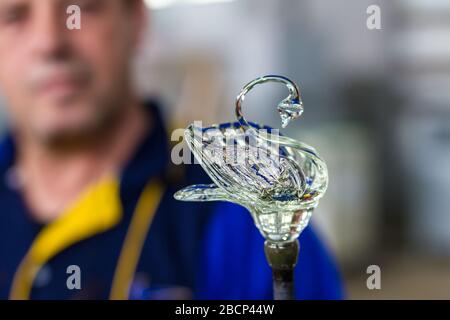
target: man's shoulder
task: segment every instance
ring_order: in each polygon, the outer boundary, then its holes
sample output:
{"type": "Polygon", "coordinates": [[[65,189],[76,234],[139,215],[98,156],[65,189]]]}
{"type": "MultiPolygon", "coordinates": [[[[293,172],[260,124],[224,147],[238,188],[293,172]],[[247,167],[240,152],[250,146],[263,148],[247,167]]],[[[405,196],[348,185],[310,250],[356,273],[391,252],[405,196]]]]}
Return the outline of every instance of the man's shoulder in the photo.
{"type": "Polygon", "coordinates": [[[9,133],[7,133],[0,137],[0,171],[6,171],[13,163],[15,156],[15,148],[12,137],[9,133]]]}
{"type": "MultiPolygon", "coordinates": [[[[264,239],[257,228],[250,213],[244,208],[238,205],[230,203],[217,203],[207,226],[203,259],[203,273],[207,279],[203,279],[203,292],[213,290],[208,287],[208,280],[217,283],[222,282],[224,286],[221,295],[227,298],[252,298],[263,299],[270,298],[271,284],[271,273],[264,254],[264,239]],[[234,287],[228,291],[225,284],[235,282],[234,287]]],[[[299,299],[339,299],[343,297],[342,284],[336,262],[331,252],[323,239],[313,226],[307,226],[299,237],[300,245],[300,255],[296,273],[297,282],[301,284],[296,294],[299,299]]]]}
{"type": "MultiPolygon", "coordinates": [[[[218,237],[226,237],[231,245],[235,240],[237,246],[245,241],[251,242],[255,246],[262,246],[265,240],[259,231],[249,211],[245,208],[236,204],[225,202],[218,202],[215,206],[211,213],[210,220],[208,226],[208,233],[211,238],[218,237]]],[[[313,256],[318,259],[331,260],[333,259],[331,252],[326,242],[322,236],[313,225],[309,225],[304,229],[300,235],[299,240],[301,244],[301,250],[304,255],[313,256]]]]}

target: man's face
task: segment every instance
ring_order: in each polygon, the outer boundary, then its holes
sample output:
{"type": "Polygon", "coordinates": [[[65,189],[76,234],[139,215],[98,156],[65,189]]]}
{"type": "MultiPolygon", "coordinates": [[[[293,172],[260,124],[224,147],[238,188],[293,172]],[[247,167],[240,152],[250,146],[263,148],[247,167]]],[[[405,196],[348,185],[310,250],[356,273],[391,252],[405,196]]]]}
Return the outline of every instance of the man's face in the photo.
{"type": "Polygon", "coordinates": [[[138,0],[131,7],[125,3],[132,0],[0,0],[0,89],[6,98],[10,117],[14,125],[20,130],[45,141],[66,136],[70,137],[97,130],[123,103],[129,87],[129,65],[141,27],[143,6],[138,0]],[[70,5],[78,5],[81,10],[81,30],[68,30],[67,21],[72,15],[66,12],[70,5]]]}

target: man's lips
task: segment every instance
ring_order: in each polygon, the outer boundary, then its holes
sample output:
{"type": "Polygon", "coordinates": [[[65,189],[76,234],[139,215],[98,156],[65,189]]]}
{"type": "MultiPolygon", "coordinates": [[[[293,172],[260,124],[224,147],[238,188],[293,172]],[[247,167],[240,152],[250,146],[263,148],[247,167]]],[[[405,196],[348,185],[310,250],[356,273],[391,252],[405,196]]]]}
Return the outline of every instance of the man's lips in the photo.
{"type": "Polygon", "coordinates": [[[81,87],[81,83],[73,77],[67,76],[56,76],[58,77],[53,77],[43,81],[38,87],[37,90],[38,95],[43,96],[48,96],[56,98],[60,97],[60,98],[75,94],[81,87]]]}

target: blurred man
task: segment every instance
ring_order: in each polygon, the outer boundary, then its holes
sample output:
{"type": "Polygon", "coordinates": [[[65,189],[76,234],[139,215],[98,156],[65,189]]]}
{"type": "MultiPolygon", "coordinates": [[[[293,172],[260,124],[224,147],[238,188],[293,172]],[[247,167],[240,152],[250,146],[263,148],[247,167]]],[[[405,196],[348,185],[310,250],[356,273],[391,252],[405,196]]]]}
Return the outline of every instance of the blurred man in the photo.
{"type": "MultiPolygon", "coordinates": [[[[195,167],[187,167],[182,174],[170,167],[168,140],[158,111],[154,103],[143,103],[136,98],[130,76],[131,63],[144,26],[146,9],[141,0],[1,0],[0,5],[0,88],[6,100],[10,129],[0,149],[0,297],[16,299],[175,299],[179,298],[266,299],[271,298],[271,274],[263,254],[263,241],[245,210],[234,205],[182,203],[173,199],[174,190],[200,180],[195,167]],[[71,30],[66,26],[68,6],[75,4],[81,8],[81,30],[71,30]]],[[[333,263],[311,230],[307,229],[302,236],[302,249],[297,278],[300,284],[297,288],[297,298],[341,298],[341,290],[338,275],[333,263]]]]}

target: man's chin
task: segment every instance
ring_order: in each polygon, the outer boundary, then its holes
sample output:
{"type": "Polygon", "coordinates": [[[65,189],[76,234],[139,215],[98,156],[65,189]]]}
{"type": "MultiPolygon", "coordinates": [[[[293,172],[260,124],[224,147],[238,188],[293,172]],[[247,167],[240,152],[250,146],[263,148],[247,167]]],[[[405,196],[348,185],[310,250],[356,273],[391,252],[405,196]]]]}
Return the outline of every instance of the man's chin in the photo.
{"type": "Polygon", "coordinates": [[[111,130],[119,118],[115,109],[105,107],[101,108],[95,107],[99,104],[91,103],[74,103],[66,106],[56,105],[47,105],[34,109],[40,111],[35,114],[35,118],[30,120],[34,123],[30,126],[34,128],[34,135],[45,144],[53,147],[80,146],[95,143],[111,130]]]}
{"type": "Polygon", "coordinates": [[[48,126],[37,128],[35,131],[35,135],[41,144],[42,144],[48,148],[57,149],[62,149],[62,150],[81,147],[94,143],[97,139],[98,129],[92,122],[74,123],[61,123],[61,122],[53,126],[46,125],[48,126]]]}

